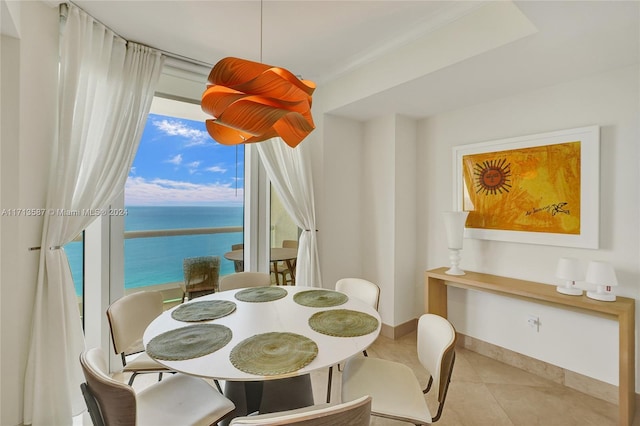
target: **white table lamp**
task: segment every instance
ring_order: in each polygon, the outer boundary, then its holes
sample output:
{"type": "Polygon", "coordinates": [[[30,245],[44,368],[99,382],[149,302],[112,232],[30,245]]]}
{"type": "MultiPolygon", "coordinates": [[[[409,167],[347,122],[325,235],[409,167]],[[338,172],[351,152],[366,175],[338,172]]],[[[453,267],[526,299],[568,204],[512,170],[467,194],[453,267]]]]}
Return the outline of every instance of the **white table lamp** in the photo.
{"type": "Polygon", "coordinates": [[[469,211],[449,211],[443,213],[449,251],[449,256],[451,263],[451,268],[444,273],[451,275],[463,275],[466,273],[458,267],[461,259],[459,253],[463,246],[464,228],[469,211]]]}
{"type": "Polygon", "coordinates": [[[615,301],[616,297],[612,290],[612,286],[617,286],[618,284],[615,272],[612,266],[606,262],[596,261],[591,261],[588,266],[586,274],[586,282],[597,286],[597,291],[587,291],[587,296],[590,298],[603,301],[615,301]]]}
{"type": "Polygon", "coordinates": [[[578,281],[584,280],[584,275],[579,260],[574,258],[566,258],[564,257],[559,259],[557,266],[556,275],[557,278],[564,280],[564,285],[557,286],[557,291],[563,294],[570,295],[582,295],[583,290],[575,287],[575,282],[578,281]]]}

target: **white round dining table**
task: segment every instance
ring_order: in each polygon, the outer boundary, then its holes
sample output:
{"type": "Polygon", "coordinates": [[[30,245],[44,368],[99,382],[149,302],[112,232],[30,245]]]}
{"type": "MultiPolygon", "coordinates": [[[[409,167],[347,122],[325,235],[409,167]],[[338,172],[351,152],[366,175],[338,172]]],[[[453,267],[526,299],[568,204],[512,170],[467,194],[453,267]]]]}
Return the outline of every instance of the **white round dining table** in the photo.
{"type": "MultiPolygon", "coordinates": [[[[377,310],[358,299],[350,297],[344,304],[328,307],[314,307],[304,306],[294,301],[294,295],[301,292],[321,289],[303,286],[277,286],[287,292],[286,296],[276,300],[265,302],[247,302],[236,299],[234,295],[244,289],[224,291],[197,298],[185,303],[193,303],[209,300],[221,300],[230,301],[236,304],[236,309],[230,314],[214,320],[198,322],[185,322],[174,319],[171,313],[183,304],[166,311],[154,320],[146,329],[143,338],[145,348],[151,339],[166,332],[193,324],[207,323],[224,325],[232,331],[231,341],[223,347],[209,354],[195,358],[175,361],[156,359],[170,369],[190,375],[226,381],[225,394],[227,393],[227,386],[236,382],[264,382],[284,379],[306,375],[313,371],[332,366],[339,363],[356,354],[360,353],[374,342],[380,333],[381,319],[377,310]],[[231,363],[230,354],[233,348],[246,339],[256,335],[271,332],[287,332],[302,335],[314,341],[318,348],[317,356],[308,364],[292,372],[275,375],[260,375],[241,371],[231,363]],[[335,309],[344,309],[365,313],[377,319],[377,327],[374,331],[364,335],[353,337],[340,337],[332,336],[315,331],[309,326],[309,318],[315,313],[335,309]]],[[[246,414],[237,405],[239,415],[246,414]]],[[[295,406],[286,408],[299,408],[295,406]]]]}

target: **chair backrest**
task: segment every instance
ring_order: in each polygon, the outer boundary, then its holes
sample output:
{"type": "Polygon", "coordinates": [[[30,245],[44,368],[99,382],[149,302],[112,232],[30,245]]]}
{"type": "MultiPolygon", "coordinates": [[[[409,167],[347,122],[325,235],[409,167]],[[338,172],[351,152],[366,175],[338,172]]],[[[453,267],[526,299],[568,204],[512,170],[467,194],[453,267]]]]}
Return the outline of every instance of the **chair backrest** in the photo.
{"type": "Polygon", "coordinates": [[[136,399],[134,390],[129,386],[113,379],[108,375],[104,355],[99,348],[94,348],[83,351],[80,357],[80,361],[84,375],[86,380],[87,388],[97,403],[103,420],[105,425],[135,426],[136,422],[136,399]]]}
{"type": "Polygon", "coordinates": [[[274,426],[281,425],[316,426],[370,426],[371,402],[371,397],[367,395],[348,402],[333,405],[325,404],[294,410],[263,415],[242,417],[232,420],[231,426],[252,425],[274,426]]]}
{"type": "Polygon", "coordinates": [[[160,292],[154,291],[141,291],[124,296],[111,304],[107,309],[106,314],[109,322],[113,345],[115,353],[127,355],[144,351],[142,339],[145,330],[148,325],[163,312],[163,298],[160,292]]]}
{"type": "Polygon", "coordinates": [[[198,288],[215,288],[218,283],[220,264],[220,260],[219,256],[202,256],[198,257],[185,258],[183,261],[183,266],[184,284],[188,290],[190,286],[198,286],[198,288]]]}
{"type": "Polygon", "coordinates": [[[371,306],[377,310],[379,304],[380,288],[375,284],[366,280],[358,278],[344,278],[337,281],[335,288],[336,290],[344,293],[351,297],[359,299],[371,306]]]}
{"type": "Polygon", "coordinates": [[[105,426],[104,421],[97,401],[93,395],[89,390],[87,383],[84,382],[80,384],[81,391],[83,395],[93,426],[105,426]]]}
{"type": "Polygon", "coordinates": [[[418,358],[425,369],[429,372],[431,376],[428,388],[433,383],[436,387],[436,397],[439,403],[438,412],[433,418],[435,422],[439,417],[443,407],[452,373],[455,356],[456,332],[452,324],[446,319],[440,316],[432,314],[424,314],[419,318],[417,336],[417,344],[418,358]]]}
{"type": "Polygon", "coordinates": [[[271,279],[270,274],[261,272],[239,272],[223,276],[220,280],[219,287],[221,292],[222,291],[248,287],[252,287],[269,286],[271,283],[271,279]]]}
{"type": "Polygon", "coordinates": [[[298,240],[283,240],[282,243],[282,247],[285,248],[298,248],[298,240]]]}

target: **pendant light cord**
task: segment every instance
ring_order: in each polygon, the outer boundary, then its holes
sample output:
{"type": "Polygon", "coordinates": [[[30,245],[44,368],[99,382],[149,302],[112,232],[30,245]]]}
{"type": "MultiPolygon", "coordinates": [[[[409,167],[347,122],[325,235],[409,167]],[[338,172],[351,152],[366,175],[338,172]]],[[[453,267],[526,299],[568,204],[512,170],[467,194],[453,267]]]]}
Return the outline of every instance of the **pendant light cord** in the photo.
{"type": "Polygon", "coordinates": [[[238,194],[238,144],[236,144],[235,147],[235,195],[237,198],[238,194]]]}
{"type": "Polygon", "coordinates": [[[260,57],[260,61],[262,64],[263,60],[263,0],[260,0],[260,53],[259,51],[260,57]]]}
{"type": "MultiPolygon", "coordinates": [[[[260,21],[259,28],[260,32],[259,55],[259,60],[261,64],[263,61],[263,9],[264,3],[263,5],[263,0],[260,0],[260,21]]],[[[238,192],[238,144],[235,147],[235,195],[237,198],[238,192]]]]}

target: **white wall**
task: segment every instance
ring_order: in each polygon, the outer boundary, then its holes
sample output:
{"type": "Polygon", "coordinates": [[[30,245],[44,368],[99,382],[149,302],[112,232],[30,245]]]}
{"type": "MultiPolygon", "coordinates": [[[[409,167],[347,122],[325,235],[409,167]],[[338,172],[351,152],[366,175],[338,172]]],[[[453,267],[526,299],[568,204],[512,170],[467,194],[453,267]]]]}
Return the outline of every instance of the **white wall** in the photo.
{"type": "Polygon", "coordinates": [[[363,254],[362,261],[362,277],[376,283],[381,289],[381,294],[379,310],[384,323],[391,326],[396,326],[415,318],[414,303],[415,288],[416,282],[414,272],[415,259],[416,221],[415,197],[416,191],[415,171],[416,167],[416,122],[405,117],[389,116],[365,123],[361,156],[363,160],[363,177],[361,190],[363,202],[362,207],[362,235],[361,250],[363,254]]]}
{"type": "MultiPolygon", "coordinates": [[[[430,117],[420,122],[418,163],[424,166],[418,174],[419,231],[422,242],[418,247],[418,259],[426,259],[425,269],[448,265],[448,261],[440,212],[452,207],[452,146],[597,124],[601,126],[600,183],[600,249],[594,250],[465,239],[461,266],[470,270],[555,284],[554,274],[557,260],[561,256],[577,257],[586,263],[590,260],[603,260],[613,263],[620,285],[616,290],[618,294],[638,299],[640,274],[638,165],[639,111],[638,67],[634,66],[507,98],[430,117]]],[[[617,384],[617,364],[610,361],[617,358],[617,326],[615,322],[470,291],[452,289],[450,293],[449,316],[460,332],[610,383],[617,384]],[[538,334],[526,326],[527,314],[539,315],[542,323],[538,334]]]]}
{"type": "MultiPolygon", "coordinates": [[[[2,35],[2,134],[0,162],[2,188],[1,209],[44,208],[52,141],[55,130],[57,53],[58,49],[58,10],[39,2],[20,2],[20,11],[16,15],[22,20],[19,40],[2,35]]],[[[28,251],[29,247],[39,246],[42,226],[42,217],[2,216],[0,239],[2,258],[0,278],[1,309],[0,313],[2,358],[0,387],[1,401],[0,425],[16,425],[21,423],[23,404],[24,376],[27,357],[39,255],[39,251],[28,251]]]]}
{"type": "Polygon", "coordinates": [[[395,168],[396,172],[395,185],[395,215],[394,238],[395,243],[394,258],[394,287],[395,299],[393,321],[393,326],[402,324],[415,318],[415,307],[422,304],[415,297],[417,286],[422,287],[421,280],[422,274],[415,275],[416,253],[416,244],[418,237],[416,231],[418,216],[416,199],[415,195],[417,187],[416,175],[417,125],[416,121],[405,117],[397,116],[395,120],[396,125],[395,138],[395,168]]]}
{"type": "MultiPolygon", "coordinates": [[[[317,205],[319,219],[322,223],[322,271],[326,286],[331,286],[339,271],[344,275],[358,275],[378,283],[382,288],[380,310],[384,324],[395,326],[423,312],[424,270],[448,265],[448,257],[440,212],[453,208],[452,146],[597,124],[601,126],[600,215],[600,249],[594,250],[466,239],[462,256],[462,267],[471,270],[553,284],[557,283],[554,275],[557,259],[563,256],[578,257],[586,263],[590,260],[605,260],[614,264],[620,284],[617,294],[638,299],[640,236],[638,173],[639,103],[638,66],[633,66],[429,117],[419,122],[415,163],[407,170],[409,148],[395,131],[403,128],[402,122],[389,116],[360,124],[344,119],[324,117],[322,156],[315,157],[316,164],[321,164],[323,175],[316,175],[324,189],[317,205]],[[403,205],[412,206],[407,197],[415,196],[415,242],[411,242],[398,225],[412,219],[399,217],[403,205]],[[400,277],[402,252],[414,250],[413,292],[409,289],[411,277],[400,277]],[[361,168],[362,180],[356,185],[355,175],[347,176],[341,156],[342,149],[361,168]],[[351,227],[358,227],[361,238],[361,254],[350,253],[356,231],[344,231],[351,227]],[[351,199],[333,193],[345,193],[345,188],[361,196],[351,199]],[[410,177],[414,180],[415,189],[401,187],[410,177]],[[353,145],[362,150],[358,158],[353,156],[353,145]],[[399,159],[399,155],[406,155],[404,164],[399,159]]],[[[451,289],[449,303],[450,317],[460,332],[606,382],[618,384],[617,364],[610,361],[617,358],[617,324],[612,321],[525,302],[463,290],[451,289]],[[539,316],[542,324],[538,333],[534,332],[525,324],[528,314],[539,316]]]]}
{"type": "Polygon", "coordinates": [[[338,279],[346,277],[358,277],[370,280],[381,287],[380,313],[385,324],[395,326],[415,318],[418,304],[415,298],[416,286],[423,286],[415,274],[416,218],[416,146],[417,124],[414,120],[393,115],[363,124],[350,120],[327,115],[315,120],[322,131],[322,142],[314,141],[314,148],[323,154],[313,156],[316,165],[322,164],[321,173],[314,175],[314,182],[320,182],[325,191],[321,192],[316,184],[316,205],[320,224],[321,262],[324,287],[332,289],[338,279]]]}
{"type": "MultiPolygon", "coordinates": [[[[318,236],[321,256],[323,287],[333,289],[338,279],[350,276],[362,277],[362,253],[360,246],[362,239],[362,228],[358,225],[362,220],[366,210],[363,210],[361,189],[362,183],[362,125],[345,119],[328,116],[324,118],[325,125],[319,124],[318,134],[322,127],[326,127],[324,142],[316,144],[331,161],[318,162],[319,155],[313,155],[316,164],[326,165],[327,169],[319,173],[314,169],[314,177],[316,196],[316,207],[327,206],[323,213],[319,215],[319,231],[318,236]],[[321,192],[318,182],[324,187],[331,188],[329,191],[321,192]],[[321,248],[328,247],[327,251],[321,248]]],[[[323,122],[322,118],[318,121],[323,122]]]]}
{"type": "Polygon", "coordinates": [[[395,250],[395,173],[395,118],[391,116],[369,122],[365,126],[361,155],[363,160],[363,170],[361,191],[362,197],[362,218],[360,222],[362,237],[360,248],[362,255],[362,277],[377,284],[381,290],[379,310],[384,323],[392,325],[394,321],[395,294],[394,290],[395,250]]]}
{"type": "MultiPolygon", "coordinates": [[[[25,351],[24,344],[17,342],[18,335],[10,316],[17,314],[21,320],[26,320],[22,313],[15,310],[19,307],[13,299],[12,287],[21,287],[9,284],[19,282],[18,264],[20,257],[15,247],[18,240],[18,228],[15,224],[16,220],[3,216],[0,220],[0,250],[2,262],[0,264],[0,332],[2,352],[0,356],[0,393],[3,397],[0,407],[0,424],[17,424],[19,419],[17,410],[10,407],[19,406],[20,397],[12,395],[13,389],[22,389],[20,375],[24,368],[24,363],[19,360],[24,359],[25,351]],[[11,399],[4,397],[11,395],[11,399]]],[[[0,128],[0,205],[2,209],[18,206],[18,191],[14,184],[18,171],[18,144],[8,142],[17,140],[19,136],[18,116],[19,88],[14,82],[19,79],[19,40],[9,37],[1,36],[2,65],[0,89],[2,93],[0,120],[3,124],[0,128]]],[[[20,294],[19,299],[24,303],[24,298],[20,294]]]]}

